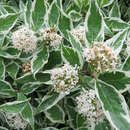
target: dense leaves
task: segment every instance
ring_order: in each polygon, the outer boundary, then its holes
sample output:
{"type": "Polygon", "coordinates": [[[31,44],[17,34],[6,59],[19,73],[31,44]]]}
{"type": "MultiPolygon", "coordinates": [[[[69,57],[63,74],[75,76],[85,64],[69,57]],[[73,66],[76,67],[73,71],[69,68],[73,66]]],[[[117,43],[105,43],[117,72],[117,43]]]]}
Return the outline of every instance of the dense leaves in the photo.
{"type": "Polygon", "coordinates": [[[0,3],[0,130],[12,130],[16,129],[35,130],[117,130],[130,130],[130,112],[128,107],[130,106],[130,50],[130,6],[128,0],[77,0],[1,0],[0,3]],[[18,31],[22,28],[22,32],[18,31]]]}

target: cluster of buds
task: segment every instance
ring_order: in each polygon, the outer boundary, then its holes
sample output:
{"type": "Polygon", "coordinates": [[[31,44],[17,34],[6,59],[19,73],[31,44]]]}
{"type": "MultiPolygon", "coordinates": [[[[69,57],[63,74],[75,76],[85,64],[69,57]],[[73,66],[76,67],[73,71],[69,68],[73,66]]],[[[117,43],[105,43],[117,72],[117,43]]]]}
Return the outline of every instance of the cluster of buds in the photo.
{"type": "Polygon", "coordinates": [[[40,35],[42,39],[43,40],[47,42],[45,43],[54,48],[58,48],[62,41],[62,36],[61,36],[58,34],[57,33],[55,29],[56,28],[44,28],[46,29],[41,29],[40,31],[40,35]]]}
{"type": "Polygon", "coordinates": [[[78,83],[78,79],[79,80],[77,67],[73,67],[68,64],[66,64],[60,68],[57,68],[52,71],[52,80],[54,84],[53,89],[54,87],[54,91],[57,91],[55,92],[66,94],[66,95],[69,94],[73,87],[74,88],[77,83],[78,83]]]}
{"type": "Polygon", "coordinates": [[[26,52],[31,52],[35,50],[37,46],[37,37],[36,37],[34,32],[26,27],[22,26],[21,28],[16,31],[12,33],[12,39],[14,47],[18,49],[18,50],[22,50],[26,52]]]}
{"type": "Polygon", "coordinates": [[[14,128],[19,130],[20,129],[25,129],[28,123],[29,122],[24,121],[19,114],[6,114],[7,119],[8,123],[11,127],[15,127],[14,128]]]}
{"type": "Polygon", "coordinates": [[[91,47],[87,48],[84,49],[83,55],[86,61],[90,63],[88,64],[90,64],[92,69],[94,69],[95,72],[102,73],[113,70],[116,68],[117,62],[117,58],[114,52],[111,47],[108,46],[102,43],[94,43],[91,47]]]}
{"type": "Polygon", "coordinates": [[[103,121],[104,117],[104,115],[103,110],[99,101],[96,96],[96,94],[94,90],[90,89],[91,90],[86,90],[82,91],[80,95],[76,97],[77,106],[77,110],[79,114],[81,114],[88,119],[88,121],[98,124],[98,123],[103,121]]]}
{"type": "Polygon", "coordinates": [[[31,70],[31,67],[30,63],[26,63],[22,64],[22,68],[21,66],[22,70],[26,73],[29,72],[30,74],[31,70]]]}
{"type": "Polygon", "coordinates": [[[85,27],[84,26],[80,26],[77,28],[72,30],[72,33],[74,37],[78,39],[81,43],[85,43],[85,27]]]}

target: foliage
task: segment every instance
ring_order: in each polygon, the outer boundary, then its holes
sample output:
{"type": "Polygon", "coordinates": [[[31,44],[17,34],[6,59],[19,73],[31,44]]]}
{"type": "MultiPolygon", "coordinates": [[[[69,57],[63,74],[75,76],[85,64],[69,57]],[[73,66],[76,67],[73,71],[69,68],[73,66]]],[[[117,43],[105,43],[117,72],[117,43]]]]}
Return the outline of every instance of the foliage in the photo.
{"type": "Polygon", "coordinates": [[[0,129],[4,130],[8,129],[12,130],[16,129],[33,130],[90,130],[109,130],[129,130],[130,128],[130,66],[130,9],[128,1],[106,0],[25,0],[1,0],[0,3],[0,129]]]}

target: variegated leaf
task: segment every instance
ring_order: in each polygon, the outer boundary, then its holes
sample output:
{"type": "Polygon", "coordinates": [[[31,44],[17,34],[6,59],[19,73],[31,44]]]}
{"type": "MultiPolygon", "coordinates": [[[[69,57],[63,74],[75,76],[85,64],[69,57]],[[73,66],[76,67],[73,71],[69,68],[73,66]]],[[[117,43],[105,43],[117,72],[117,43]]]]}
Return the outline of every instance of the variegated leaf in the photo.
{"type": "Polygon", "coordinates": [[[97,95],[101,103],[103,108],[104,108],[104,112],[106,116],[106,117],[114,128],[117,130],[129,130],[130,128],[130,118],[128,112],[127,106],[125,100],[121,94],[112,86],[101,81],[97,81],[95,86],[97,95]]]}
{"type": "Polygon", "coordinates": [[[13,27],[17,20],[17,18],[21,15],[19,13],[17,14],[8,14],[0,17],[0,31],[7,31],[8,29],[8,31],[13,27]]]}
{"type": "MultiPolygon", "coordinates": [[[[24,108],[20,113],[23,119],[27,121],[27,123],[28,121],[31,126],[33,130],[34,130],[34,117],[32,107],[30,103],[28,101],[27,104],[24,108]]],[[[18,100],[18,101],[22,101],[27,100],[26,96],[23,95],[25,94],[20,93],[19,92],[17,96],[18,100]]]]}
{"type": "Polygon", "coordinates": [[[115,54],[118,55],[119,54],[121,50],[125,40],[126,40],[128,30],[126,30],[128,29],[124,30],[118,33],[110,39],[109,38],[106,42],[105,40],[105,44],[106,44],[113,48],[115,54]]]}
{"type": "Polygon", "coordinates": [[[105,22],[108,27],[113,31],[120,31],[126,28],[130,27],[130,25],[122,20],[118,18],[115,17],[111,18],[108,17],[104,19],[105,22]]]}
{"type": "Polygon", "coordinates": [[[48,16],[48,23],[50,27],[55,27],[53,26],[57,25],[58,20],[59,16],[59,14],[60,14],[56,4],[55,0],[54,0],[51,5],[49,9],[48,16]]]}
{"type": "Polygon", "coordinates": [[[72,21],[70,17],[68,17],[60,8],[60,15],[58,23],[58,27],[62,35],[67,39],[68,39],[68,35],[67,31],[70,31],[72,28],[72,21]]]}
{"type": "Polygon", "coordinates": [[[24,16],[25,22],[27,26],[31,27],[31,12],[32,4],[32,0],[28,0],[26,4],[26,10],[24,16]]]}
{"type": "Polygon", "coordinates": [[[46,7],[45,2],[44,0],[34,0],[32,6],[32,11],[31,9],[32,15],[31,14],[32,22],[32,26],[33,30],[38,31],[40,28],[44,23],[46,11],[46,7]]]}
{"type": "Polygon", "coordinates": [[[114,3],[112,8],[109,14],[109,17],[115,17],[120,18],[121,16],[119,7],[118,2],[119,1],[115,0],[115,3],[114,3]]]}
{"type": "Polygon", "coordinates": [[[56,105],[52,107],[51,108],[44,112],[46,116],[51,122],[56,123],[64,123],[65,119],[65,114],[63,110],[59,105],[56,105]]]}
{"type": "Polygon", "coordinates": [[[106,7],[110,5],[115,1],[113,0],[98,0],[98,2],[101,8],[102,7],[106,7]]]}
{"type": "Polygon", "coordinates": [[[81,67],[82,69],[83,63],[83,62],[81,54],[76,50],[72,48],[68,47],[62,46],[62,57],[64,62],[68,63],[73,66],[77,65],[81,67]]]}
{"type": "Polygon", "coordinates": [[[25,107],[27,104],[28,100],[23,100],[25,101],[15,101],[6,103],[2,105],[0,105],[0,110],[4,112],[6,112],[10,114],[18,113],[22,111],[25,107]]]}
{"type": "Polygon", "coordinates": [[[49,55],[49,52],[48,47],[45,46],[45,47],[38,52],[34,54],[33,58],[31,62],[31,69],[34,75],[35,74],[48,62],[49,55]]]}
{"type": "Polygon", "coordinates": [[[86,39],[89,44],[90,45],[94,43],[92,42],[99,41],[103,41],[104,39],[104,23],[103,18],[101,13],[100,8],[99,8],[97,3],[96,0],[91,0],[89,5],[89,9],[86,16],[85,21],[86,37],[86,39]]]}
{"type": "Polygon", "coordinates": [[[0,79],[4,79],[5,77],[5,65],[3,59],[3,58],[0,57],[0,79]]]}
{"type": "Polygon", "coordinates": [[[43,97],[42,101],[38,107],[36,113],[36,114],[41,112],[44,111],[45,111],[51,108],[59,102],[65,95],[64,94],[60,94],[53,92],[54,93],[47,94],[47,95],[43,97]]]}

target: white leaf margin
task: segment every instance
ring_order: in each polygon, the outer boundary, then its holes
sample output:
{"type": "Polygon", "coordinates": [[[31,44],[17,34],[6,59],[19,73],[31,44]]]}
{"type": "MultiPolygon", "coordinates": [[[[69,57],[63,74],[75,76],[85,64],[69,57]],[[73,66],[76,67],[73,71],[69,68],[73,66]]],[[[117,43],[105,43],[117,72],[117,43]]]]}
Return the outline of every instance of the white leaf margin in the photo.
{"type": "MultiPolygon", "coordinates": [[[[91,4],[89,4],[89,8],[87,14],[85,18],[85,23],[84,21],[85,26],[84,24],[85,30],[84,34],[85,36],[85,40],[88,45],[89,45],[89,43],[86,37],[86,32],[88,32],[88,21],[87,23],[88,19],[88,16],[89,18],[91,8],[91,4]]],[[[99,14],[100,14],[102,18],[102,22],[101,25],[102,23],[101,30],[100,29],[99,33],[96,38],[96,39],[102,34],[104,34],[104,24],[105,25],[104,21],[103,16],[100,9],[98,4],[96,0],[94,0],[93,1],[95,1],[95,4],[98,10],[99,10],[99,14]]],[[[104,39],[104,35],[103,36],[103,41],[104,39]]],[[[91,3],[91,1],[93,0],[90,0],[91,3]]]]}
{"type": "Polygon", "coordinates": [[[113,17],[111,16],[115,6],[118,8],[119,18],[121,17],[120,9],[118,3],[118,2],[119,1],[115,0],[115,2],[111,10],[110,9],[109,17],[113,17]]]}
{"type": "MultiPolygon", "coordinates": [[[[121,115],[124,119],[128,121],[129,124],[130,122],[130,118],[127,104],[126,103],[124,98],[119,91],[118,91],[111,85],[104,82],[100,80],[98,81],[102,82],[110,87],[114,89],[119,96],[122,101],[122,104],[121,104],[124,111],[125,113],[126,111],[126,115],[122,115],[121,113],[121,115]]],[[[103,106],[104,106],[104,105],[99,96],[97,87],[96,86],[96,81],[95,83],[95,91],[98,98],[102,106],[103,111],[107,118],[115,129],[118,130],[119,130],[113,122],[110,115],[108,111],[105,110],[103,106]]]]}
{"type": "MultiPolygon", "coordinates": [[[[64,123],[64,121],[57,120],[53,120],[51,117],[49,112],[46,111],[48,110],[44,111],[44,112],[46,116],[51,122],[56,123],[64,123]]],[[[62,108],[57,104],[54,106],[57,106],[59,108],[63,115],[63,120],[65,118],[65,114],[62,108]]]]}
{"type": "MultiPolygon", "coordinates": [[[[42,64],[40,68],[36,71],[34,71],[33,67],[33,63],[37,58],[38,56],[37,55],[42,51],[44,50],[42,49],[40,49],[40,50],[34,53],[33,56],[32,60],[31,61],[31,70],[34,75],[35,78],[35,75],[42,67],[43,66],[49,61],[47,60],[43,63],[42,64]]],[[[47,53],[48,57],[49,59],[49,53],[50,55],[48,47],[47,49],[48,55],[47,53]]]]}
{"type": "Polygon", "coordinates": [[[116,56],[118,55],[122,48],[124,42],[127,36],[128,30],[130,28],[127,28],[122,31],[118,33],[111,38],[107,40],[106,40],[104,44],[105,44],[112,47],[116,56]],[[117,49],[116,48],[115,50],[113,45],[110,45],[115,42],[117,39],[118,41],[118,39],[120,36],[121,35],[125,32],[126,31],[124,38],[120,41],[122,41],[120,45],[117,49]]]}
{"type": "MultiPolygon", "coordinates": [[[[66,46],[62,46],[65,47],[66,49],[66,47],[73,50],[76,54],[77,53],[80,64],[80,68],[84,67],[83,66],[83,61],[84,63],[83,58],[81,54],[77,49],[66,46]]],[[[68,60],[67,62],[67,59],[64,57],[63,52],[64,54],[63,49],[61,49],[61,55],[62,59],[65,63],[70,64],[68,60]]],[[[77,65],[77,64],[76,63],[76,65],[77,65]]]]}

